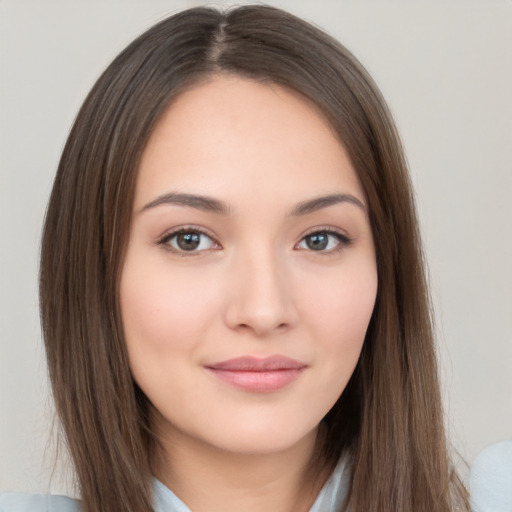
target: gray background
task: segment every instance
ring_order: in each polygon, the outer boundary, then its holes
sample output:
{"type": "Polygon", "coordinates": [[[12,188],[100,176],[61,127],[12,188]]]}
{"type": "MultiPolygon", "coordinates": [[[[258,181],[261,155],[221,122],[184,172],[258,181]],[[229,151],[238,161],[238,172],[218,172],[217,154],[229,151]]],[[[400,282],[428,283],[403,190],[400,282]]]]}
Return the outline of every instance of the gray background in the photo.
{"type": "MultiPolygon", "coordinates": [[[[439,347],[448,426],[452,443],[469,464],[480,449],[494,441],[512,437],[512,156],[512,4],[511,0],[445,1],[411,0],[319,0],[270,1],[325,28],[354,52],[378,82],[394,113],[403,138],[416,188],[437,314],[439,347]]],[[[85,1],[75,0],[0,0],[0,485],[2,489],[36,491],[72,492],[59,469],[52,475],[54,445],[49,442],[52,414],[38,320],[37,275],[40,230],[50,187],[63,143],[77,110],[93,82],[111,59],[137,34],[166,15],[199,2],[165,0],[85,1]]]]}

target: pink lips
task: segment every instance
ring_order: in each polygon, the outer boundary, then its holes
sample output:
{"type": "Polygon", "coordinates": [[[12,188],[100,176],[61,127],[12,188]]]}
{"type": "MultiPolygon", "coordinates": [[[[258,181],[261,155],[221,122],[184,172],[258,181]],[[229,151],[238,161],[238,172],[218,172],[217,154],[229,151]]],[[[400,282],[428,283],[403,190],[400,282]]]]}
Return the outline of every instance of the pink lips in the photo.
{"type": "Polygon", "coordinates": [[[258,358],[249,356],[245,356],[207,365],[204,367],[213,373],[218,378],[234,386],[248,391],[264,393],[276,391],[286,386],[298,378],[307,365],[283,356],[273,356],[265,358],[258,358]]]}

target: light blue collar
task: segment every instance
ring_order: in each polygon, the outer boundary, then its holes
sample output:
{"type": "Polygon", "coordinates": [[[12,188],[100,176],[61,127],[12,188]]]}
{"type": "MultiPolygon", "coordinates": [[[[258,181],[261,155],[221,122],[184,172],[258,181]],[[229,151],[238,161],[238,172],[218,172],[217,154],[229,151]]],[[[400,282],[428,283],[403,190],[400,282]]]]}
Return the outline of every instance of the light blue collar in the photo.
{"type": "MultiPolygon", "coordinates": [[[[349,473],[345,457],[337,465],[329,479],[323,487],[315,501],[309,512],[335,512],[340,510],[347,494],[349,482],[349,473]]],[[[158,480],[154,479],[153,485],[154,495],[154,512],[192,512],[173,492],[158,480]]]]}

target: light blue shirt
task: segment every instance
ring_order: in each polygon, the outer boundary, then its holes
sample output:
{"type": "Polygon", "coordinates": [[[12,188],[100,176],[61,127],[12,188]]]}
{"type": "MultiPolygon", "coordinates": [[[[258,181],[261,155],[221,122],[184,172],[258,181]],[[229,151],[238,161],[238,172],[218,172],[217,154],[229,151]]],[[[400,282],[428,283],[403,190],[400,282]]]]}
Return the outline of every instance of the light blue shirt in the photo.
{"type": "MultiPolygon", "coordinates": [[[[81,512],[80,502],[70,498],[48,494],[5,493],[0,495],[0,512],[81,512]]],[[[322,489],[309,512],[338,512],[347,494],[349,482],[349,472],[346,468],[346,462],[342,459],[336,467],[333,473],[322,489]]],[[[155,479],[153,483],[154,497],[154,512],[191,512],[188,506],[183,503],[174,493],[163,484],[155,479]]]]}
{"type": "Polygon", "coordinates": [[[486,448],[478,455],[473,464],[471,469],[470,484],[470,491],[472,508],[473,512],[512,512],[512,440],[496,443],[486,448]]]}

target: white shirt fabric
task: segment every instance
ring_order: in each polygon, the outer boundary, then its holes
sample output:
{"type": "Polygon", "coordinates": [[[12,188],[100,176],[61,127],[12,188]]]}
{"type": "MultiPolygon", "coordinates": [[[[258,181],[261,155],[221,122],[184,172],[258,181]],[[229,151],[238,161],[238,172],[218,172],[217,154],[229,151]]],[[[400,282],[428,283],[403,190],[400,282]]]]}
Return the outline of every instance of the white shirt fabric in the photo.
{"type": "MultiPolygon", "coordinates": [[[[0,512],[81,512],[80,502],[76,500],[62,496],[47,494],[3,493],[0,497],[0,512]]],[[[309,512],[339,512],[347,493],[349,482],[349,472],[346,468],[346,461],[342,459],[336,467],[333,473],[322,489],[309,512]]],[[[163,484],[155,479],[153,483],[154,497],[154,512],[192,512],[190,508],[184,503],[169,489],[163,484]]]]}

